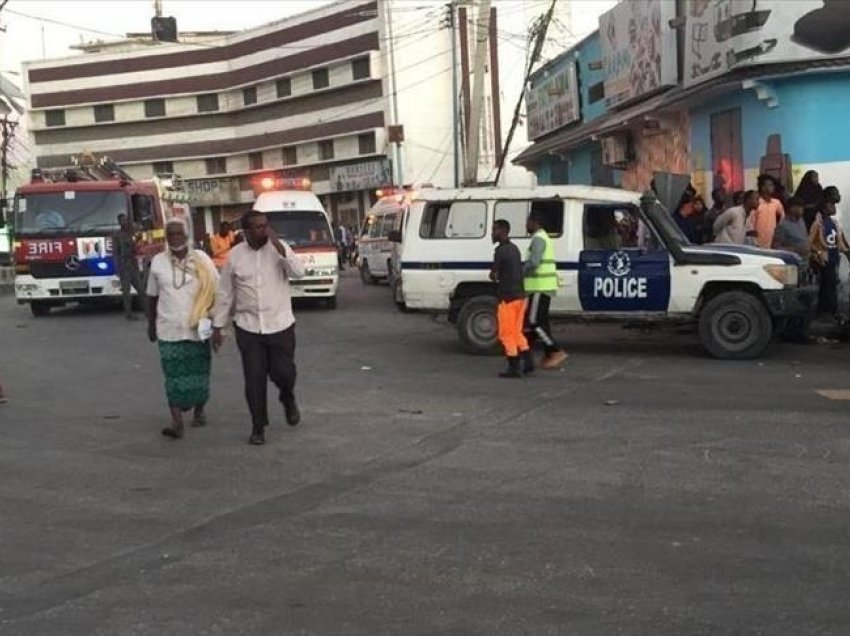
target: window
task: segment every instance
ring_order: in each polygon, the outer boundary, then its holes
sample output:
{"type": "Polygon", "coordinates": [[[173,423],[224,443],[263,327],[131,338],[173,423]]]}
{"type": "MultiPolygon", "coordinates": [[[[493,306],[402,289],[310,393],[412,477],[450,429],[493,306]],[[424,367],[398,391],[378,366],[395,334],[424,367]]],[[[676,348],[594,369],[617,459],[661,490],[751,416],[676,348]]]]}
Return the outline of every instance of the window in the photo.
{"type": "Polygon", "coordinates": [[[205,160],[206,166],[206,170],[207,174],[221,174],[226,173],[226,159],[223,157],[218,157],[214,158],[208,158],[205,160]]]}
{"type": "Polygon", "coordinates": [[[614,250],[635,248],[650,249],[658,249],[660,244],[652,231],[642,220],[637,208],[629,206],[605,205],[586,205],[584,213],[583,228],[585,249],[594,250],[614,250]]]}
{"type": "Polygon", "coordinates": [[[334,158],[334,140],[326,140],[318,142],[318,152],[320,160],[330,160],[334,158]]]}
{"type": "Polygon", "coordinates": [[[485,235],[487,219],[487,204],[482,201],[454,201],[456,202],[434,203],[429,205],[424,212],[420,228],[420,237],[426,239],[461,238],[480,238],[485,235]]]}
{"type": "Polygon", "coordinates": [[[321,89],[329,87],[329,72],[327,68],[323,68],[312,71],[313,89],[321,89]]]}
{"type": "Polygon", "coordinates": [[[253,87],[248,87],[243,89],[243,105],[247,106],[257,103],[257,89],[254,85],[253,87]]]}
{"type": "Polygon", "coordinates": [[[145,117],[149,118],[156,117],[161,117],[166,115],[165,99],[151,99],[144,102],[145,113],[145,117]]]}
{"type": "Polygon", "coordinates": [[[159,162],[153,162],[153,172],[156,176],[156,174],[173,174],[174,170],[173,161],[161,161],[159,162]]]}
{"type": "Polygon", "coordinates": [[[297,154],[297,148],[294,146],[291,146],[282,148],[282,159],[283,165],[296,165],[298,161],[297,154]]]}
{"type": "Polygon", "coordinates": [[[374,154],[376,151],[376,142],[375,131],[358,135],[359,154],[374,154]]]}
{"type": "Polygon", "coordinates": [[[253,152],[248,154],[249,170],[259,170],[263,169],[263,156],[262,152],[253,152]]]}
{"type": "Polygon", "coordinates": [[[57,126],[63,126],[66,124],[65,115],[65,111],[61,109],[57,110],[51,110],[45,111],[45,122],[48,127],[57,126]]]}
{"type": "Polygon", "coordinates": [[[114,121],[115,117],[114,112],[114,106],[111,104],[105,104],[103,105],[98,105],[94,106],[94,116],[95,122],[101,122],[114,121]]]}
{"type": "Polygon", "coordinates": [[[600,82],[590,86],[588,90],[588,102],[592,104],[600,101],[604,99],[605,95],[604,88],[604,82],[600,82]]]}
{"type": "Polygon", "coordinates": [[[281,78],[276,81],[276,89],[278,98],[282,98],[290,96],[292,92],[291,87],[291,78],[281,78]]]}
{"type": "Polygon", "coordinates": [[[368,79],[371,75],[370,62],[370,57],[362,57],[351,62],[352,70],[352,76],[354,80],[368,79]]]}
{"type": "Polygon", "coordinates": [[[219,110],[219,102],[217,93],[211,94],[197,95],[197,106],[198,112],[211,112],[219,110]]]}
{"type": "Polygon", "coordinates": [[[529,236],[526,230],[526,221],[532,211],[542,216],[544,229],[553,237],[560,236],[563,232],[563,200],[515,200],[513,201],[500,201],[496,203],[495,208],[494,220],[503,219],[509,222],[511,226],[511,236],[520,238],[529,236]]]}
{"type": "Polygon", "coordinates": [[[393,213],[385,214],[381,222],[380,235],[381,238],[385,238],[388,237],[390,232],[395,229],[395,225],[397,220],[397,215],[393,213]]]}

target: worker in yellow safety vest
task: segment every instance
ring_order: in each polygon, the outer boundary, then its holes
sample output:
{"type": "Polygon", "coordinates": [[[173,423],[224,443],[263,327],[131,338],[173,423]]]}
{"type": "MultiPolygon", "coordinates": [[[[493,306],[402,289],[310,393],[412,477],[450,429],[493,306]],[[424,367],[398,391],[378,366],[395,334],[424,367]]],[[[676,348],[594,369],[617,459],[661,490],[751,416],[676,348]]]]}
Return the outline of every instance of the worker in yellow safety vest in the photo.
{"type": "MultiPolygon", "coordinates": [[[[527,220],[526,228],[532,238],[524,265],[524,288],[528,298],[525,326],[526,337],[533,350],[534,342],[541,341],[544,349],[544,357],[540,366],[544,369],[551,370],[560,367],[568,356],[556,343],[552,336],[549,315],[551,299],[557,294],[558,286],[557,268],[553,241],[544,228],[544,217],[538,212],[532,211],[527,220]]],[[[524,373],[531,373],[534,369],[534,360],[530,354],[524,361],[524,373]]]]}

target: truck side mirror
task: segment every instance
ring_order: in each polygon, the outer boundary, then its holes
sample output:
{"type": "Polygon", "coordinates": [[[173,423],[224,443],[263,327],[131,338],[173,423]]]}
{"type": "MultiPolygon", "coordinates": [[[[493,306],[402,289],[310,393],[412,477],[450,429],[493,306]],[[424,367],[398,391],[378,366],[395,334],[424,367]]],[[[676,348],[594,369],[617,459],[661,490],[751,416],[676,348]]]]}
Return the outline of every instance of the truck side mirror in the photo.
{"type": "Polygon", "coordinates": [[[145,195],[133,194],[131,198],[133,221],[144,229],[149,230],[153,228],[153,202],[151,197],[145,195]]]}
{"type": "Polygon", "coordinates": [[[390,242],[397,243],[402,243],[402,235],[400,230],[393,230],[389,232],[387,237],[390,242]]]}

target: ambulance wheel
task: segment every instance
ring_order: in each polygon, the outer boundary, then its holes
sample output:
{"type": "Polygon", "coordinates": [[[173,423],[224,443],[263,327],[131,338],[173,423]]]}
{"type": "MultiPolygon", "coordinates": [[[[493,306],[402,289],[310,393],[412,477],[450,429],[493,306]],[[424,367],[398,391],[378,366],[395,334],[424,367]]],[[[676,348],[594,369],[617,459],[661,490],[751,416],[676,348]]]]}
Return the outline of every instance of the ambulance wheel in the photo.
{"type": "Polygon", "coordinates": [[[458,313],[457,322],[457,328],[462,345],[467,352],[477,355],[490,355],[499,353],[498,335],[497,300],[494,296],[475,296],[465,302],[458,313]]]}
{"type": "Polygon", "coordinates": [[[699,331],[702,344],[711,355],[720,359],[751,359],[760,356],[770,344],[773,334],[773,323],[770,315],[761,300],[752,294],[742,291],[730,291],[719,294],[707,302],[703,308],[699,318],[699,331]]]}
{"type": "Polygon", "coordinates": [[[46,316],[50,313],[51,307],[49,303],[41,301],[31,301],[30,306],[31,312],[34,317],[42,317],[46,316]]]}
{"type": "Polygon", "coordinates": [[[364,261],[360,267],[360,274],[362,282],[367,285],[374,285],[377,283],[377,279],[372,275],[369,267],[368,262],[364,261]]]}

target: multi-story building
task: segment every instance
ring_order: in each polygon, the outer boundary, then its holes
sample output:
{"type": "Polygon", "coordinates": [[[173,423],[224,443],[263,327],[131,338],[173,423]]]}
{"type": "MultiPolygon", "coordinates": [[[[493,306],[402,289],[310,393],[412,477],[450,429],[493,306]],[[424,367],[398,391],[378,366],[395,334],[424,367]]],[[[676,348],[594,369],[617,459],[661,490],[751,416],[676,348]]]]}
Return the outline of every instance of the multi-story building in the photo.
{"type": "MultiPolygon", "coordinates": [[[[353,224],[371,204],[376,188],[395,184],[422,182],[453,186],[455,130],[452,93],[452,30],[446,28],[446,7],[438,4],[420,7],[380,0],[347,0],[239,33],[171,43],[127,41],[116,47],[101,42],[84,48],[84,55],[25,64],[31,128],[39,167],[62,167],[83,150],[109,156],[137,178],[173,171],[185,179],[201,232],[213,230],[219,219],[236,217],[248,209],[255,196],[255,186],[262,176],[307,177],[335,219],[353,224]],[[403,124],[405,137],[400,149],[389,142],[389,127],[403,124]]],[[[495,165],[500,118],[498,82],[490,82],[488,62],[482,122],[480,175],[485,179],[495,165]]],[[[497,37],[490,44],[496,56],[497,37]]]]}

